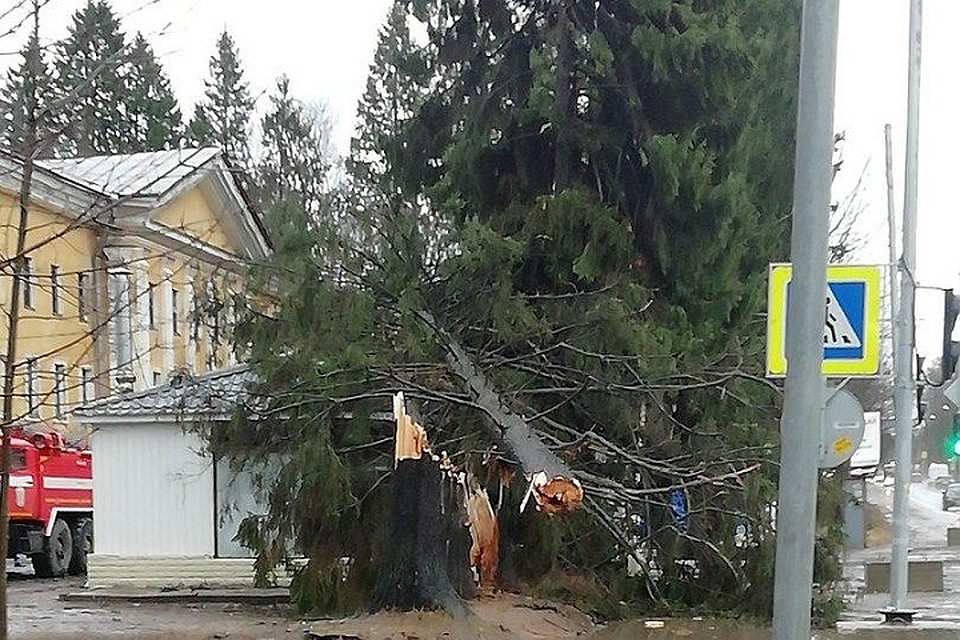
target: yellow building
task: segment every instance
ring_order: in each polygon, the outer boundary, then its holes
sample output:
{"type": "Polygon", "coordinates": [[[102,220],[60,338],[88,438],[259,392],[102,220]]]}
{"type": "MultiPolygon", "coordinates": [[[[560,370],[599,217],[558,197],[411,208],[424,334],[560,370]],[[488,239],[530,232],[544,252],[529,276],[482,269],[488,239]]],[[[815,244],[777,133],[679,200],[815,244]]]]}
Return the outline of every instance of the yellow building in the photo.
{"type": "MultiPolygon", "coordinates": [[[[234,295],[240,295],[247,266],[265,258],[270,250],[266,234],[218,149],[187,149],[125,155],[39,161],[34,171],[28,211],[26,249],[28,271],[22,283],[17,338],[15,342],[15,416],[24,420],[66,421],[71,408],[114,391],[139,390],[161,384],[178,372],[201,373],[234,364],[228,336],[234,317],[234,295]]],[[[4,227],[0,252],[0,354],[6,354],[10,323],[13,266],[20,218],[19,199],[24,163],[14,156],[0,152],[0,223],[4,227]]]]}

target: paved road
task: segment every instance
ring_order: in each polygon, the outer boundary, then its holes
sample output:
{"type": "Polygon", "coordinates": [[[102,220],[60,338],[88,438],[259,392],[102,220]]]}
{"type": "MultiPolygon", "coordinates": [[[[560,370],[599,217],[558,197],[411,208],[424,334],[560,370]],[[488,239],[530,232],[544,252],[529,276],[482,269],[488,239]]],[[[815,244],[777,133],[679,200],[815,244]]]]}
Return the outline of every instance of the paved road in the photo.
{"type": "MultiPolygon", "coordinates": [[[[932,546],[939,547],[946,546],[946,528],[960,526],[960,510],[956,509],[946,512],[942,510],[941,493],[934,488],[923,483],[912,483],[910,491],[909,516],[908,523],[910,531],[910,548],[920,548],[932,546]]],[[[889,516],[893,508],[893,487],[883,487],[868,480],[867,487],[868,502],[878,506],[889,516]]]]}
{"type": "MultiPolygon", "coordinates": [[[[942,560],[944,564],[944,593],[909,593],[907,599],[907,607],[919,610],[918,617],[928,620],[960,623],[960,548],[946,548],[946,528],[960,526],[960,510],[943,511],[940,491],[925,484],[914,482],[911,486],[908,516],[910,559],[942,560]]],[[[892,547],[888,545],[849,553],[845,565],[845,575],[856,585],[862,585],[865,561],[889,561],[892,547]]],[[[859,594],[849,606],[848,617],[852,619],[876,619],[878,610],[890,605],[890,594],[859,594]]],[[[867,481],[867,501],[881,508],[889,524],[892,513],[893,489],[867,481]]]]}
{"type": "Polygon", "coordinates": [[[48,580],[32,577],[32,570],[9,573],[8,610],[10,637],[17,640],[116,640],[120,639],[153,640],[210,640],[216,638],[228,638],[232,640],[284,640],[303,637],[301,624],[272,609],[226,605],[159,605],[115,603],[76,603],[60,602],[59,593],[80,590],[85,579],[81,577],[48,580]]]}

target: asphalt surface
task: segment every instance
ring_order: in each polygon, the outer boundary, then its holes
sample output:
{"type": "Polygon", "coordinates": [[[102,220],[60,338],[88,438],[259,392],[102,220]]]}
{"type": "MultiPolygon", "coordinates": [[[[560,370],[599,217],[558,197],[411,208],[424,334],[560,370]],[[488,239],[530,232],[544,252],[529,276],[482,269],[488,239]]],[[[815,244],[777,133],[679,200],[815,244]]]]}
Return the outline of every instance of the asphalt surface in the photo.
{"type": "MultiPolygon", "coordinates": [[[[89,640],[131,638],[142,640],[273,640],[302,637],[306,627],[281,610],[235,605],[213,604],[148,604],[113,602],[62,602],[59,594],[83,589],[83,578],[44,580],[35,578],[29,563],[19,568],[8,562],[9,637],[19,640],[89,640]]],[[[946,528],[960,525],[960,510],[943,511],[939,491],[918,482],[911,486],[909,519],[911,559],[935,559],[944,561],[944,593],[908,594],[907,606],[918,611],[917,623],[909,629],[881,627],[879,610],[890,605],[889,594],[865,594],[856,590],[856,584],[862,585],[864,562],[890,559],[890,545],[849,553],[845,561],[845,574],[853,588],[849,593],[848,609],[838,631],[813,634],[818,640],[856,638],[911,640],[916,639],[960,638],[960,548],[946,548],[946,528]]],[[[631,621],[611,626],[590,637],[611,640],[656,640],[700,638],[707,640],[767,640],[770,630],[736,622],[701,621],[696,618],[667,621],[664,627],[648,625],[646,621],[631,621]]],[[[868,481],[867,500],[884,511],[888,522],[892,508],[892,489],[868,481]]],[[[388,634],[392,637],[416,637],[410,634],[388,634]]]]}
{"type": "Polygon", "coordinates": [[[141,640],[210,640],[221,638],[232,640],[276,640],[303,637],[303,626],[275,609],[223,604],[184,605],[121,603],[76,603],[59,601],[59,595],[64,592],[81,590],[84,582],[83,577],[70,577],[63,579],[38,579],[32,575],[32,568],[10,568],[14,571],[8,573],[8,621],[11,638],[15,640],[90,640],[127,638],[141,640]]]}
{"type": "MultiPolygon", "coordinates": [[[[924,483],[912,483],[910,491],[908,526],[910,535],[908,556],[910,560],[939,560],[943,562],[944,580],[944,593],[907,593],[906,607],[917,611],[917,619],[928,623],[953,626],[960,637],[960,548],[947,548],[946,543],[946,530],[950,527],[960,527],[960,510],[943,511],[940,491],[924,483]]],[[[845,619],[852,624],[876,621],[881,617],[878,611],[891,605],[890,594],[863,594],[864,565],[867,561],[890,561],[891,544],[881,546],[848,553],[845,562],[845,575],[851,585],[845,619]]],[[[868,480],[867,487],[867,501],[881,509],[890,527],[893,499],[893,489],[868,480]]]]}

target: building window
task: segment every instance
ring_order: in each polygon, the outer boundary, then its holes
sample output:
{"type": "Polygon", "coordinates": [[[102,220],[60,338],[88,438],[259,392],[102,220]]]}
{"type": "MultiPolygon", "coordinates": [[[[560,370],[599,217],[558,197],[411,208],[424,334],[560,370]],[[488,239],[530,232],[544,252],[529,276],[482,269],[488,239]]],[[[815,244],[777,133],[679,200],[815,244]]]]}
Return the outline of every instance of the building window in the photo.
{"type": "Polygon", "coordinates": [[[65,405],[66,369],[65,365],[61,363],[54,364],[54,387],[53,391],[55,415],[58,419],[63,418],[65,405]]]}
{"type": "Polygon", "coordinates": [[[78,319],[81,321],[87,321],[88,317],[87,299],[88,291],[88,274],[81,272],[77,276],[77,305],[78,319]]]}
{"type": "Polygon", "coordinates": [[[21,283],[22,285],[22,299],[24,307],[30,309],[34,308],[32,285],[32,258],[24,258],[21,283]]]}
{"type": "Polygon", "coordinates": [[[173,335],[180,335],[179,316],[179,293],[177,289],[172,289],[171,302],[171,320],[173,328],[173,335]]]}
{"type": "Polygon", "coordinates": [[[153,385],[158,387],[161,383],[162,379],[162,375],[160,371],[153,371],[153,385]]]}
{"type": "Polygon", "coordinates": [[[31,415],[36,415],[38,407],[37,372],[37,363],[35,357],[25,361],[25,394],[28,412],[31,415]]]}
{"type": "Polygon", "coordinates": [[[56,265],[51,265],[50,270],[51,296],[51,301],[52,313],[58,316],[62,314],[60,284],[60,278],[59,267],[56,265]]]}
{"type": "Polygon", "coordinates": [[[149,329],[153,330],[156,328],[155,315],[155,284],[149,283],[147,291],[148,319],[149,323],[149,329]]]}
{"type": "Polygon", "coordinates": [[[190,336],[192,340],[199,341],[199,332],[201,320],[199,306],[195,292],[191,297],[190,306],[191,304],[190,317],[190,336]]]}
{"type": "Polygon", "coordinates": [[[93,377],[91,368],[87,367],[81,367],[81,393],[82,403],[85,404],[94,399],[93,377]]]}

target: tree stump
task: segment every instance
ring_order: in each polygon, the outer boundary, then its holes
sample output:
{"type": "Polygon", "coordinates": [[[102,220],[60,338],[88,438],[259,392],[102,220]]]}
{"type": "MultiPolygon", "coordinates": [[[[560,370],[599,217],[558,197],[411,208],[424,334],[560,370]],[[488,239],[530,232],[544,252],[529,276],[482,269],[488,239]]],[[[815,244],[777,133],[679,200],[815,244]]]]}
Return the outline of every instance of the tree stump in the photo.
{"type": "Polygon", "coordinates": [[[455,492],[443,490],[445,484],[451,485],[439,463],[430,453],[424,429],[406,414],[402,394],[398,394],[393,403],[397,423],[395,457],[395,471],[393,475],[390,523],[391,552],[383,567],[374,599],[375,607],[407,610],[419,608],[441,608],[454,618],[464,618],[469,614],[448,573],[449,563],[460,561],[466,566],[466,553],[461,560],[449,557],[449,534],[456,526],[454,518],[458,511],[449,508],[450,498],[455,492]],[[444,493],[448,498],[445,506],[444,493]]]}

